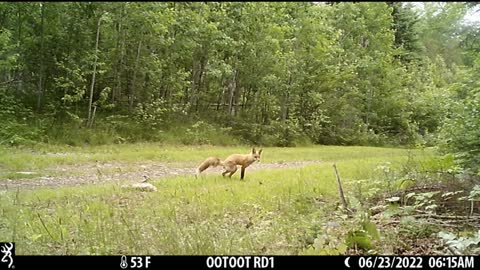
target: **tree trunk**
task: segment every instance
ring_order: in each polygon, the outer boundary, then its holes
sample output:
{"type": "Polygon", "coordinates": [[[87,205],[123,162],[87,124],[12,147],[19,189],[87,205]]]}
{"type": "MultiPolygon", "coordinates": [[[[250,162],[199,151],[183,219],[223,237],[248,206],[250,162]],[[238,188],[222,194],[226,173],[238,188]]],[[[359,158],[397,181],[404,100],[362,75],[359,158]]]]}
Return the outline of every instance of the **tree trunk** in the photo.
{"type": "Polygon", "coordinates": [[[94,105],[93,107],[93,111],[91,121],[90,120],[88,128],[91,128],[92,127],[95,120],[95,118],[97,106],[94,105]]]}
{"type": "Polygon", "coordinates": [[[138,66],[140,55],[142,43],[141,40],[140,40],[137,47],[137,51],[135,63],[134,68],[132,81],[130,90],[129,101],[129,110],[130,114],[133,110],[134,98],[135,95],[136,79],[137,74],[138,66]]]}
{"type": "Polygon", "coordinates": [[[91,82],[89,99],[88,116],[87,126],[90,126],[90,122],[92,121],[92,110],[93,94],[94,90],[96,73],[98,53],[98,47],[100,30],[101,20],[102,16],[100,16],[98,20],[97,27],[96,37],[95,50],[95,55],[93,67],[92,81],[91,82]]]}
{"type": "Polygon", "coordinates": [[[281,119],[282,124],[285,124],[288,117],[288,113],[289,109],[288,107],[289,101],[289,92],[286,92],[284,95],[282,104],[281,109],[281,114],[282,112],[281,119]]]}
{"type": "Polygon", "coordinates": [[[189,100],[192,107],[194,105],[197,93],[198,83],[198,79],[200,71],[198,67],[196,67],[200,65],[199,64],[197,65],[195,60],[194,59],[192,66],[192,72],[190,97],[189,100]]]}
{"type": "MultiPolygon", "coordinates": [[[[122,74],[124,74],[125,66],[125,45],[126,41],[125,39],[126,33],[122,30],[120,33],[121,37],[120,56],[118,80],[118,87],[117,100],[121,101],[122,96],[123,98],[122,85],[122,74]]],[[[122,10],[122,17],[124,13],[124,10],[122,10]]]]}
{"type": "Polygon", "coordinates": [[[124,40],[122,35],[123,27],[123,18],[125,10],[125,3],[123,3],[122,8],[119,13],[120,17],[117,29],[116,50],[117,50],[116,54],[116,58],[114,70],[114,86],[112,90],[111,101],[112,104],[115,104],[116,101],[121,94],[121,79],[123,60],[123,56],[124,40]]]}
{"type": "Polygon", "coordinates": [[[251,90],[251,86],[249,84],[248,88],[245,89],[242,94],[242,111],[244,111],[247,107],[247,101],[249,100],[248,97],[250,94],[251,90]]]}
{"type": "Polygon", "coordinates": [[[289,78],[287,85],[287,90],[283,97],[283,100],[281,106],[281,118],[282,124],[285,124],[288,117],[288,115],[289,107],[288,109],[289,103],[289,94],[291,85],[292,77],[290,73],[289,78]]]}
{"type": "MultiPolygon", "coordinates": [[[[223,98],[225,94],[225,89],[226,88],[222,87],[222,91],[219,93],[217,101],[216,111],[218,112],[220,108],[220,106],[223,102],[223,98]]],[[[221,85],[223,86],[223,79],[221,85]]]]}
{"type": "Polygon", "coordinates": [[[37,112],[40,112],[41,106],[42,97],[44,93],[44,40],[44,29],[45,7],[45,3],[41,3],[41,29],[40,48],[39,71],[39,75],[37,85],[37,102],[36,106],[37,108],[37,112]]]}
{"type": "MultiPolygon", "coordinates": [[[[18,24],[17,31],[17,48],[21,48],[23,46],[22,41],[22,27],[23,23],[22,18],[22,13],[20,8],[22,3],[17,3],[17,26],[18,24]]],[[[17,85],[17,93],[22,93],[23,91],[23,72],[20,70],[18,70],[15,75],[19,77],[19,82],[17,85]]],[[[19,53],[20,53],[18,49],[17,51],[19,53]]]]}
{"type": "Polygon", "coordinates": [[[236,69],[233,73],[233,77],[228,86],[229,88],[229,105],[228,110],[230,115],[234,116],[235,115],[235,111],[234,104],[236,91],[237,85],[236,86],[237,79],[236,81],[237,73],[238,73],[236,69]]]}
{"type": "Polygon", "coordinates": [[[373,87],[369,87],[366,94],[366,100],[367,106],[364,120],[367,127],[368,128],[370,128],[370,116],[372,104],[373,96],[373,87]]]}
{"type": "MultiPolygon", "coordinates": [[[[203,80],[202,85],[204,86],[205,90],[205,91],[209,96],[210,94],[210,79],[208,75],[208,70],[206,70],[205,73],[204,77],[203,75],[203,80]]],[[[206,108],[209,108],[210,100],[209,98],[205,103],[206,103],[206,108]]],[[[199,102],[197,102],[196,110],[198,111],[201,107],[199,106],[199,102]]]]}
{"type": "Polygon", "coordinates": [[[338,188],[339,194],[342,204],[344,207],[346,211],[348,211],[350,217],[351,211],[348,206],[348,204],[345,198],[345,197],[341,183],[340,177],[335,163],[333,165],[337,181],[338,188]]]}
{"type": "Polygon", "coordinates": [[[197,69],[196,65],[194,65],[192,80],[192,88],[190,101],[192,107],[195,107],[195,113],[198,109],[198,105],[200,92],[201,92],[202,84],[205,72],[205,69],[207,61],[207,57],[203,56],[201,56],[200,62],[197,69]]]}

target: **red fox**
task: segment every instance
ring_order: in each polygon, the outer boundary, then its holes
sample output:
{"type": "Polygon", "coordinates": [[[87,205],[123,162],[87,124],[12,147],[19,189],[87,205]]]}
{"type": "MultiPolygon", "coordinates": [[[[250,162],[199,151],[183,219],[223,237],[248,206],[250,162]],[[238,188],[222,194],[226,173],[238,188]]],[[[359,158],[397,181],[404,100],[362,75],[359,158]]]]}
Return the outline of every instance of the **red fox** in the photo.
{"type": "Polygon", "coordinates": [[[223,166],[225,171],[221,174],[224,176],[229,173],[228,177],[232,178],[231,177],[237,170],[237,165],[241,165],[241,179],[244,180],[245,169],[249,166],[256,161],[260,161],[262,150],[261,148],[257,154],[255,148],[252,148],[252,152],[249,154],[233,154],[229,156],[223,161],[216,157],[210,157],[200,164],[196,171],[196,178],[201,172],[205,170],[211,166],[215,167],[219,165],[223,166]]]}

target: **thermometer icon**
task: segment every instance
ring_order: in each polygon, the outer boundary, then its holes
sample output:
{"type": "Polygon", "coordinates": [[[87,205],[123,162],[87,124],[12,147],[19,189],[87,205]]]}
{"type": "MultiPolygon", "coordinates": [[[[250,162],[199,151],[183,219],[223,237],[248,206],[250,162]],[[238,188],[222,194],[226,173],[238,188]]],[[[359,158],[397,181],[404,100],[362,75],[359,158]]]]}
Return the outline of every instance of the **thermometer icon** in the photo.
{"type": "Polygon", "coordinates": [[[127,268],[128,264],[127,263],[127,259],[125,255],[122,255],[121,260],[120,267],[123,269],[127,268]]]}

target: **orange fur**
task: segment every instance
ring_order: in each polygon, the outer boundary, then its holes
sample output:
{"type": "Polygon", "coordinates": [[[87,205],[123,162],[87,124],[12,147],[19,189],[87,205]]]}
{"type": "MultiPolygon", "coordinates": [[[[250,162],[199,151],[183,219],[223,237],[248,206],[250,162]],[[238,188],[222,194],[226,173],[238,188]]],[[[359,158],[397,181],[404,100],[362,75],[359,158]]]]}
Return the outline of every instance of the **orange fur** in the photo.
{"type": "Polygon", "coordinates": [[[196,171],[196,177],[203,171],[207,169],[208,167],[222,165],[225,171],[221,174],[224,176],[228,173],[230,178],[237,170],[237,165],[241,166],[241,179],[245,178],[244,177],[245,171],[246,168],[256,161],[260,161],[262,150],[261,148],[257,154],[255,147],[250,154],[233,154],[229,156],[223,161],[216,157],[210,157],[200,164],[196,171]]]}
{"type": "Polygon", "coordinates": [[[208,158],[200,164],[196,170],[196,174],[195,175],[196,177],[202,172],[211,166],[216,167],[222,164],[222,162],[219,158],[215,157],[210,157],[208,158]]]}

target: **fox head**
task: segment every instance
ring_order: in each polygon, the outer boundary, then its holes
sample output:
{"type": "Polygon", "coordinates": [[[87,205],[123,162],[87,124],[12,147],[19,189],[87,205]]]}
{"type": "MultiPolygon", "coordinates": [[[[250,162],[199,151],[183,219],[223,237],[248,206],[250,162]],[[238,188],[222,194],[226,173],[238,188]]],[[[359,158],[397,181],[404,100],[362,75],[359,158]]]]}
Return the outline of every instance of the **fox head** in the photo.
{"type": "Polygon", "coordinates": [[[259,153],[257,153],[255,148],[252,148],[251,156],[253,157],[254,161],[259,162],[260,162],[261,154],[263,149],[261,149],[257,152],[259,153]]]}

